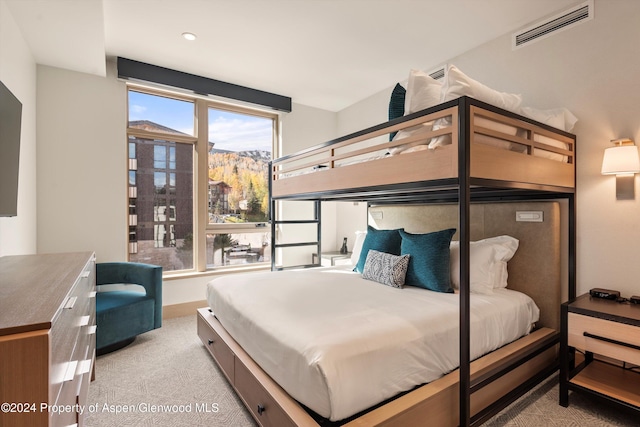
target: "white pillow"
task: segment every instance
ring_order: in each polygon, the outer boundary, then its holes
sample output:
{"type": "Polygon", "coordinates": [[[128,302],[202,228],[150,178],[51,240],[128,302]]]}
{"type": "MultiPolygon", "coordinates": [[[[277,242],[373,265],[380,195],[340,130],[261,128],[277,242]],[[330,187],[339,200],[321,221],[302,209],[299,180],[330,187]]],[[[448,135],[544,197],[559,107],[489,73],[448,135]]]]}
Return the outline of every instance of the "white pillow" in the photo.
{"type": "MultiPolygon", "coordinates": [[[[517,151],[522,152],[526,151],[526,146],[512,143],[512,142],[479,133],[475,133],[474,138],[474,142],[484,144],[507,150],[517,151]]],[[[474,125],[497,131],[504,134],[512,136],[516,136],[518,132],[518,128],[516,127],[479,116],[474,117],[474,125]]]]}
{"type": "Polygon", "coordinates": [[[515,126],[510,125],[493,120],[478,115],[474,117],[474,125],[497,131],[498,132],[508,135],[515,136],[519,129],[515,126]]]}
{"type": "Polygon", "coordinates": [[[479,100],[515,113],[519,113],[519,108],[522,102],[522,97],[518,94],[512,94],[497,91],[467,76],[456,67],[451,64],[448,69],[443,88],[443,93],[442,102],[450,101],[464,95],[472,97],[479,100]]]}
{"type": "Polygon", "coordinates": [[[547,110],[542,110],[531,107],[522,107],[520,113],[522,115],[553,127],[559,129],[569,132],[571,131],[578,120],[567,108],[559,108],[547,110]]]}
{"type": "MultiPolygon", "coordinates": [[[[507,269],[507,262],[512,258],[518,247],[520,241],[510,236],[498,236],[470,243],[470,291],[475,293],[488,294],[493,293],[493,289],[507,287],[508,272],[507,269]]],[[[460,284],[460,264],[459,241],[452,241],[450,247],[450,270],[452,287],[459,290],[460,284]]]]}
{"type": "Polygon", "coordinates": [[[430,146],[422,144],[424,145],[417,145],[406,149],[400,152],[400,154],[408,154],[421,151],[424,151],[429,149],[429,147],[430,146]]]}
{"type": "MultiPolygon", "coordinates": [[[[450,65],[448,69],[442,91],[442,102],[450,101],[464,95],[483,101],[495,106],[514,112],[518,113],[522,100],[522,95],[499,92],[467,76],[454,65],[450,65]]],[[[478,117],[475,124],[508,134],[513,135],[517,134],[518,129],[515,127],[479,117],[478,117]]],[[[495,146],[516,151],[522,151],[522,147],[515,146],[509,142],[497,140],[493,138],[481,136],[479,141],[476,135],[476,142],[483,142],[495,146]]],[[[448,135],[442,137],[434,138],[429,144],[429,149],[435,149],[441,146],[451,144],[451,139],[448,135]]],[[[451,125],[450,119],[438,119],[432,128],[435,130],[451,125]]]]}
{"type": "Polygon", "coordinates": [[[366,231],[355,231],[355,241],[352,250],[351,260],[351,264],[355,266],[359,260],[362,249],[363,243],[367,234],[366,231]]]}
{"type": "Polygon", "coordinates": [[[434,79],[424,72],[420,70],[411,69],[409,75],[405,100],[405,115],[412,113],[440,104],[441,102],[442,83],[434,79]]]}
{"type": "MultiPolygon", "coordinates": [[[[428,148],[432,150],[438,147],[451,144],[452,143],[450,134],[446,134],[441,136],[433,138],[429,143],[428,148]]],[[[451,126],[452,122],[448,117],[436,120],[431,130],[437,130],[451,126]]]]}
{"type": "MultiPolygon", "coordinates": [[[[533,148],[533,155],[553,160],[559,161],[564,163],[568,162],[568,156],[561,154],[541,149],[533,148]]],[[[543,143],[550,146],[563,149],[568,150],[569,148],[567,144],[561,141],[539,134],[534,134],[534,141],[543,143]]]]}
{"type": "MultiPolygon", "coordinates": [[[[442,84],[424,72],[420,70],[411,69],[407,85],[407,90],[405,100],[405,115],[417,112],[441,103],[442,84]]],[[[433,122],[429,122],[399,131],[393,139],[396,140],[414,135],[418,132],[431,129],[433,122]]],[[[406,146],[398,146],[389,150],[390,155],[395,155],[399,154],[405,150],[406,146]]]]}

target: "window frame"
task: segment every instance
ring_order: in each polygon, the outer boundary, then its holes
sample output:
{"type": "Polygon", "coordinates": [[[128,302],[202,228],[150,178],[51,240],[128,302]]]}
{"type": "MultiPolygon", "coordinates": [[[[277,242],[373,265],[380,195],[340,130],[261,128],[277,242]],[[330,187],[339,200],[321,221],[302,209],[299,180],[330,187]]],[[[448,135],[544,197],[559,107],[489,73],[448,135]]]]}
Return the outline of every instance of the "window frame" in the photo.
{"type": "MultiPolygon", "coordinates": [[[[163,272],[163,276],[174,277],[187,276],[196,273],[213,273],[225,270],[237,270],[263,268],[270,266],[269,262],[254,263],[242,265],[208,267],[206,262],[207,252],[206,242],[208,234],[263,233],[271,230],[269,221],[248,223],[209,223],[209,198],[208,179],[209,165],[208,161],[209,143],[209,108],[258,117],[272,120],[272,136],[271,159],[276,158],[280,149],[280,140],[281,116],[278,112],[229,103],[195,95],[189,95],[133,83],[127,83],[127,106],[126,139],[128,145],[130,136],[148,139],[157,139],[193,145],[193,188],[192,192],[193,202],[193,269],[174,270],[163,272]],[[151,131],[129,127],[129,91],[132,91],[194,103],[194,136],[157,131],[151,131]]],[[[130,247],[130,221],[127,220],[127,247],[130,247]]],[[[127,200],[129,200],[129,186],[127,182],[127,200]]],[[[129,162],[129,150],[127,150],[127,161],[129,162]]],[[[167,163],[169,160],[169,150],[167,150],[167,163]]],[[[127,259],[129,259],[129,250],[127,250],[127,259]]],[[[129,201],[126,208],[129,209],[129,201]]],[[[129,210],[127,214],[130,219],[129,210]]]]}

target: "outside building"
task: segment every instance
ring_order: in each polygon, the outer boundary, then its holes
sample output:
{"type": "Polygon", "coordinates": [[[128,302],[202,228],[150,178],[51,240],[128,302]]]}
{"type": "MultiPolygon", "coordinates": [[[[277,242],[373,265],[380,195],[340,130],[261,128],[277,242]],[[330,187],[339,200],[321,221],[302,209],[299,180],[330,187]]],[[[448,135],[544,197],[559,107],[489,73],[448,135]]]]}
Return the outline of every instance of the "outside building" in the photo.
{"type": "MultiPolygon", "coordinates": [[[[191,145],[155,139],[148,139],[129,136],[129,261],[162,265],[165,270],[180,270],[193,268],[193,149],[191,145]]],[[[264,262],[270,259],[269,233],[244,233],[240,234],[207,234],[207,264],[213,266],[264,262]]],[[[219,223],[244,222],[250,202],[245,198],[235,201],[235,207],[229,201],[234,187],[221,180],[209,179],[209,223],[219,223]]],[[[147,120],[130,121],[130,127],[147,130],[181,134],[177,131],[147,120]]],[[[212,159],[223,155],[230,156],[235,161],[246,157],[230,152],[219,153],[210,142],[210,155],[212,159]]]]}
{"type": "MultiPolygon", "coordinates": [[[[193,223],[193,149],[191,145],[158,140],[129,137],[129,243],[130,260],[134,262],[142,262],[175,267],[172,269],[188,269],[193,267],[192,243],[193,223]]],[[[130,122],[130,127],[181,134],[179,132],[146,120],[130,122]]]]}

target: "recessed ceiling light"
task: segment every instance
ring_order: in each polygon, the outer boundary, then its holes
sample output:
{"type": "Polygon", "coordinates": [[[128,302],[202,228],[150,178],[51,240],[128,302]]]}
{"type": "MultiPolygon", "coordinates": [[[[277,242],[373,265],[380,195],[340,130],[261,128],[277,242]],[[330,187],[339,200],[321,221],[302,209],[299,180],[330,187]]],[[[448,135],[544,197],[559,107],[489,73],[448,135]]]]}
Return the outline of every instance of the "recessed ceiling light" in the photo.
{"type": "Polygon", "coordinates": [[[182,35],[186,40],[192,41],[196,39],[198,37],[194,34],[189,32],[183,32],[182,35]]]}

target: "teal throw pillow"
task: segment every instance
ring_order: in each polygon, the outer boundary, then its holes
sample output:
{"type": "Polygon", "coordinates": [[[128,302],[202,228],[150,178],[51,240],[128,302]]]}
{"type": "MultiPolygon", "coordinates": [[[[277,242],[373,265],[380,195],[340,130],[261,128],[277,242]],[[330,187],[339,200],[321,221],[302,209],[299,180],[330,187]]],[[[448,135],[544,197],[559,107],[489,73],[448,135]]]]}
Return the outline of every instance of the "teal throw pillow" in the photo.
{"type": "MultiPolygon", "coordinates": [[[[392,92],[389,104],[389,115],[388,117],[390,121],[403,116],[405,111],[405,107],[406,89],[397,83],[394,88],[392,92]]],[[[397,133],[398,132],[392,132],[389,137],[390,142],[397,133]]]]}
{"type": "Polygon", "coordinates": [[[361,273],[364,271],[364,267],[368,253],[371,249],[394,255],[400,255],[401,243],[402,240],[399,231],[404,229],[384,230],[379,230],[369,226],[367,228],[367,233],[362,248],[359,259],[354,269],[354,271],[361,273]]]}
{"type": "Polygon", "coordinates": [[[403,231],[399,232],[402,238],[401,249],[401,255],[407,254],[411,255],[404,284],[425,288],[436,292],[453,293],[450,282],[450,245],[452,237],[455,233],[455,229],[447,229],[435,232],[423,234],[413,234],[403,231]]]}

